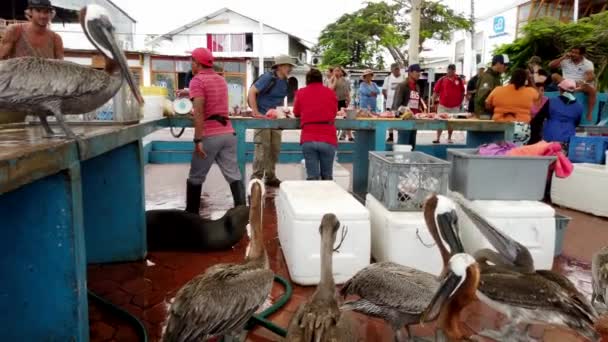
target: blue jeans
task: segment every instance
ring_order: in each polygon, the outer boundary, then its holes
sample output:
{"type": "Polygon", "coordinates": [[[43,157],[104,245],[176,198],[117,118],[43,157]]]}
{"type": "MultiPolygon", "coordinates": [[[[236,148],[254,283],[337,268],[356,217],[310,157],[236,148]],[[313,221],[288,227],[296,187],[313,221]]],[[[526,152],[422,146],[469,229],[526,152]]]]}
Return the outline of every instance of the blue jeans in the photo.
{"type": "Polygon", "coordinates": [[[302,149],[305,160],[305,164],[307,173],[307,180],[333,180],[333,164],[336,151],[336,146],[322,142],[307,142],[302,145],[302,149]]]}

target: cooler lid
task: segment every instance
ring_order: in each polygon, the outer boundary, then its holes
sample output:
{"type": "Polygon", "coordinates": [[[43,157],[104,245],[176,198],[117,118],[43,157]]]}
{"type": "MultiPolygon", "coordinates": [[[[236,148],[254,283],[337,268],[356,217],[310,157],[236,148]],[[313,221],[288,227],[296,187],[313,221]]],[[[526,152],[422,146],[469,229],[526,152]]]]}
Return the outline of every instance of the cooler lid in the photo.
{"type": "Polygon", "coordinates": [[[305,219],[316,220],[321,218],[324,214],[333,213],[342,221],[355,219],[356,220],[365,220],[369,219],[369,214],[366,208],[350,194],[336,183],[329,181],[283,181],[280,186],[279,198],[285,206],[287,206],[296,219],[305,219]]]}
{"type": "Polygon", "coordinates": [[[549,205],[541,202],[533,201],[510,201],[488,200],[478,200],[470,202],[472,209],[476,211],[484,217],[501,218],[542,218],[553,217],[555,214],[555,210],[549,205]]]}

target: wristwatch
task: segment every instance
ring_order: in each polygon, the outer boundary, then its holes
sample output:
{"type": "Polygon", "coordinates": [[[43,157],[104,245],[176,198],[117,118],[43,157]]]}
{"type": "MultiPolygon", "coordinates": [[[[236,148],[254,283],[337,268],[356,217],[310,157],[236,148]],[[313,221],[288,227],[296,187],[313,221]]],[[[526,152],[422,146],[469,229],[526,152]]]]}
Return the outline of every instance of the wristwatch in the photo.
{"type": "Polygon", "coordinates": [[[202,139],[198,138],[194,138],[196,139],[193,139],[193,142],[196,144],[200,143],[201,141],[202,143],[202,139]]]}

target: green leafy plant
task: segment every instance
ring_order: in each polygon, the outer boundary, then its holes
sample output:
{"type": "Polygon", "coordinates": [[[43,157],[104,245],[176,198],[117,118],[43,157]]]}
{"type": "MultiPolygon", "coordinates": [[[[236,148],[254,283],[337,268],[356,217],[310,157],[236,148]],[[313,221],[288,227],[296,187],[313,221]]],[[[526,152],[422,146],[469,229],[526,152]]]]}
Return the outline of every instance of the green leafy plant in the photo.
{"type": "Polygon", "coordinates": [[[550,61],[557,58],[573,46],[582,45],[587,48],[587,58],[594,63],[598,86],[599,90],[608,88],[608,10],[589,17],[583,18],[577,22],[564,23],[552,18],[543,18],[532,21],[522,28],[522,35],[512,43],[502,45],[495,50],[496,54],[508,54],[514,68],[520,67],[524,69],[529,58],[535,55],[541,57],[546,67],[550,61]]]}
{"type": "MultiPolygon", "coordinates": [[[[402,63],[406,60],[403,48],[409,39],[409,22],[411,7],[411,0],[397,0],[390,4],[383,2],[368,2],[365,7],[353,13],[345,14],[335,22],[327,26],[321,33],[318,44],[314,50],[323,54],[323,64],[365,68],[363,67],[378,68],[383,67],[385,61],[379,57],[383,48],[387,48],[395,60],[402,63]]],[[[426,39],[436,39],[446,41],[451,40],[451,32],[461,29],[471,29],[471,21],[456,13],[444,5],[435,1],[423,0],[422,5],[421,16],[420,47],[426,39]]]]}

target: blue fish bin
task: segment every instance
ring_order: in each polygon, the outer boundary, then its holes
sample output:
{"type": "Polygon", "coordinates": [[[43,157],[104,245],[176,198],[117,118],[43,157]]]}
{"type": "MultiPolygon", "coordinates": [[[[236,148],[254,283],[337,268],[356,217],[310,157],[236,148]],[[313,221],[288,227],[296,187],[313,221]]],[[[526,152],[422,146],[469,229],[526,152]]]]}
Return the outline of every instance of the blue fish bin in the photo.
{"type": "Polygon", "coordinates": [[[598,136],[590,136],[584,137],[574,136],[570,139],[568,157],[573,163],[580,163],[605,164],[605,153],[608,148],[608,137],[598,136]]]}

